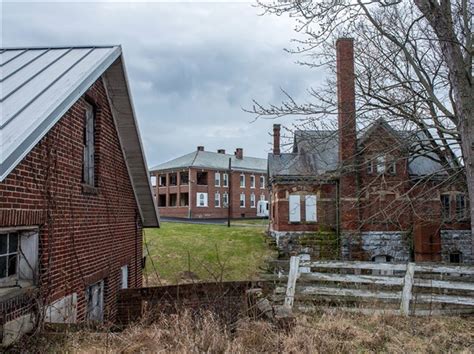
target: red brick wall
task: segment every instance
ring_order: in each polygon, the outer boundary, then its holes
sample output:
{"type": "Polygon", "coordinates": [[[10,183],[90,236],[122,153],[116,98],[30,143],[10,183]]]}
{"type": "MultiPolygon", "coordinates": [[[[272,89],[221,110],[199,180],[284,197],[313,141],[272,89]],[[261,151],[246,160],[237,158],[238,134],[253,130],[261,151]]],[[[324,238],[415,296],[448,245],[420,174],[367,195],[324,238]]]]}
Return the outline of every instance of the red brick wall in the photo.
{"type": "MultiPolygon", "coordinates": [[[[229,193],[229,187],[223,187],[223,174],[228,171],[218,171],[206,169],[201,169],[191,168],[189,179],[191,183],[191,192],[189,198],[190,207],[159,207],[160,216],[187,218],[191,212],[191,218],[226,218],[228,214],[228,209],[223,207],[222,198],[224,192],[229,193]],[[196,192],[208,193],[208,207],[198,207],[196,203],[196,192]],[[196,183],[198,171],[203,171],[208,173],[208,186],[203,186],[196,183]],[[221,199],[220,207],[214,207],[214,196],[217,191],[220,193],[221,199]],[[214,182],[216,172],[220,172],[221,176],[221,187],[216,187],[214,182]]],[[[267,178],[266,174],[258,173],[245,172],[245,188],[240,188],[240,176],[242,172],[237,171],[233,171],[231,175],[232,180],[231,183],[232,196],[230,196],[230,201],[232,205],[231,214],[231,218],[241,218],[243,213],[247,217],[257,217],[257,204],[260,199],[261,194],[265,195],[265,200],[268,200],[267,178]],[[240,208],[240,195],[243,191],[246,197],[245,208],[240,208]],[[255,195],[255,208],[250,208],[250,197],[253,192],[255,195]],[[255,188],[250,188],[250,176],[255,175],[255,188]],[[260,178],[263,174],[265,178],[265,186],[261,189],[260,178]]],[[[158,187],[158,194],[165,195],[169,198],[169,193],[189,192],[189,185],[184,186],[174,186],[158,187]]],[[[168,171],[162,174],[176,173],[180,171],[168,171]]],[[[156,177],[161,173],[155,172],[156,177]]]]}
{"type": "Polygon", "coordinates": [[[142,285],[141,259],[142,255],[142,228],[137,206],[103,84],[100,78],[71,108],[9,175],[0,185],[0,227],[13,226],[40,225],[40,274],[39,285],[41,296],[50,302],[74,292],[78,293],[78,320],[84,320],[86,303],[85,290],[89,285],[105,277],[105,316],[113,321],[116,311],[117,294],[120,284],[120,267],[129,264],[129,287],[138,287],[142,285]],[[92,193],[83,191],[82,180],[84,105],[86,99],[96,107],[95,161],[96,188],[92,193]]]}

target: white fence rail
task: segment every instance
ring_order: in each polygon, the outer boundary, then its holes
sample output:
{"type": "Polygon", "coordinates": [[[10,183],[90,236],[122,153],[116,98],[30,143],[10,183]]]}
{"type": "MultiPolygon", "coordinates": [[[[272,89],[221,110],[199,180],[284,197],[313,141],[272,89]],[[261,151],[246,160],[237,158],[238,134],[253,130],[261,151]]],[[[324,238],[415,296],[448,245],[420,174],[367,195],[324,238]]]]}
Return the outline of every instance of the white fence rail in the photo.
{"type": "Polygon", "coordinates": [[[461,306],[465,312],[474,311],[474,266],[456,266],[436,264],[352,262],[332,261],[304,261],[296,256],[291,258],[286,289],[280,287],[276,289],[276,293],[285,293],[284,306],[291,309],[296,301],[315,297],[334,298],[349,297],[353,300],[363,300],[372,299],[398,303],[400,313],[406,315],[416,313],[415,307],[427,306],[431,309],[433,305],[443,308],[444,313],[449,312],[449,305],[461,306]],[[364,272],[370,274],[360,274],[364,272]]]}

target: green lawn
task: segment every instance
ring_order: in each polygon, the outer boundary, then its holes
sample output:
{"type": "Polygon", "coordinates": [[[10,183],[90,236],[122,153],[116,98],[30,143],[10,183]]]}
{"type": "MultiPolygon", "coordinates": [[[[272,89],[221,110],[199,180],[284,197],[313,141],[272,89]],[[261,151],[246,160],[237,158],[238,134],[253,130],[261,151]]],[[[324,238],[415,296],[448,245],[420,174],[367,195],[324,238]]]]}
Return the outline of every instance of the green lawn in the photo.
{"type": "Polygon", "coordinates": [[[145,254],[147,254],[147,260],[145,272],[145,285],[173,284],[194,281],[231,280],[247,280],[257,278],[264,261],[274,255],[272,250],[266,244],[264,238],[265,227],[259,225],[249,226],[234,226],[230,228],[220,225],[205,225],[178,223],[163,222],[160,229],[145,229],[145,254]]]}

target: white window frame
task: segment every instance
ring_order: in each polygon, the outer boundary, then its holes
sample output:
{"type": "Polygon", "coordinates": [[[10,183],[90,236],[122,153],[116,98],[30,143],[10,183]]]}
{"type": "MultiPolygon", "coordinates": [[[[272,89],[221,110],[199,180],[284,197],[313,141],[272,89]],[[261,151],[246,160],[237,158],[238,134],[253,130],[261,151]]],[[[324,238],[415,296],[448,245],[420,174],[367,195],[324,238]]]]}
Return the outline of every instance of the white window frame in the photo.
{"type": "Polygon", "coordinates": [[[223,187],[228,187],[229,183],[227,182],[229,181],[228,177],[229,177],[228,173],[223,173],[223,187]]]}
{"type": "Polygon", "coordinates": [[[288,211],[289,218],[289,222],[295,223],[300,222],[301,222],[301,199],[300,195],[294,194],[293,195],[289,195],[288,201],[289,205],[289,213],[288,211]]]}
{"type": "Polygon", "coordinates": [[[245,188],[245,174],[240,174],[240,188],[245,188]]]}
{"type": "Polygon", "coordinates": [[[260,176],[260,188],[263,189],[265,188],[265,176],[261,175],[263,176],[260,176]]]}
{"type": "Polygon", "coordinates": [[[305,220],[308,222],[317,222],[317,196],[315,195],[306,195],[305,198],[305,220]]]}
{"type": "Polygon", "coordinates": [[[256,186],[256,180],[255,175],[251,175],[250,178],[250,188],[254,189],[256,186]]]}
{"type": "Polygon", "coordinates": [[[121,289],[127,289],[128,287],[128,265],[125,265],[121,267],[121,289]]]}
{"type": "Polygon", "coordinates": [[[197,192],[196,195],[196,206],[199,207],[208,207],[208,193],[197,192]],[[203,203],[201,206],[201,201],[203,201],[203,203]],[[202,195],[202,199],[201,197],[202,195]]]}
{"type": "Polygon", "coordinates": [[[215,172],[215,187],[220,187],[221,185],[221,177],[220,172],[215,172]]]}
{"type": "Polygon", "coordinates": [[[254,193],[253,192],[250,196],[250,207],[252,208],[256,208],[256,198],[254,193]]]}
{"type": "Polygon", "coordinates": [[[94,107],[85,101],[84,134],[83,164],[83,180],[84,184],[91,186],[95,186],[95,140],[95,116],[94,107]]]}
{"type": "Polygon", "coordinates": [[[379,155],[381,156],[377,156],[375,160],[376,162],[376,170],[377,174],[384,174],[386,171],[386,157],[383,155],[379,155]]]}
{"type": "Polygon", "coordinates": [[[266,199],[265,200],[265,196],[266,195],[262,194],[260,196],[260,201],[265,201],[266,199]]]}
{"type": "Polygon", "coordinates": [[[245,193],[241,193],[240,196],[240,203],[239,201],[240,208],[245,208],[245,204],[246,200],[245,193]]]}
{"type": "Polygon", "coordinates": [[[221,197],[219,192],[215,192],[214,205],[214,207],[219,208],[221,207],[220,199],[221,197]]]}
{"type": "Polygon", "coordinates": [[[222,197],[223,199],[223,207],[228,208],[229,206],[229,200],[228,196],[229,196],[227,192],[224,192],[222,197]]]}

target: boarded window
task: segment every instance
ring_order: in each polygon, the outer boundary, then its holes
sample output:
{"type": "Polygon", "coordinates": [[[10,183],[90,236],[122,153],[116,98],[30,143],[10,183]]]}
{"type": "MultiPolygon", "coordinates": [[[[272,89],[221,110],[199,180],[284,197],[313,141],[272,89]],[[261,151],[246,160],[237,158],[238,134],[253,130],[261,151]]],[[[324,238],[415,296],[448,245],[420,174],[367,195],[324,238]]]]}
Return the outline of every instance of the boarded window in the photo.
{"type": "Polygon", "coordinates": [[[86,296],[87,302],[87,320],[94,322],[102,322],[103,318],[104,293],[104,282],[103,280],[92,285],[87,288],[86,296]]]}
{"type": "Polygon", "coordinates": [[[196,199],[198,208],[199,207],[207,207],[208,205],[208,194],[206,193],[197,193],[197,197],[196,199]]]}
{"type": "Polygon", "coordinates": [[[92,105],[85,103],[85,114],[84,137],[83,164],[83,182],[88,185],[94,186],[95,177],[94,174],[94,160],[95,156],[94,147],[94,126],[95,120],[94,109],[92,105]]]}
{"type": "Polygon", "coordinates": [[[317,221],[317,199],[316,195],[306,195],[305,198],[305,207],[306,221],[315,222],[317,221]]]}
{"type": "Polygon", "coordinates": [[[121,289],[127,289],[128,287],[128,265],[125,265],[121,267],[121,289]]]}
{"type": "Polygon", "coordinates": [[[289,221],[292,222],[299,222],[301,221],[300,202],[300,196],[298,195],[290,195],[289,198],[289,221]]]}

